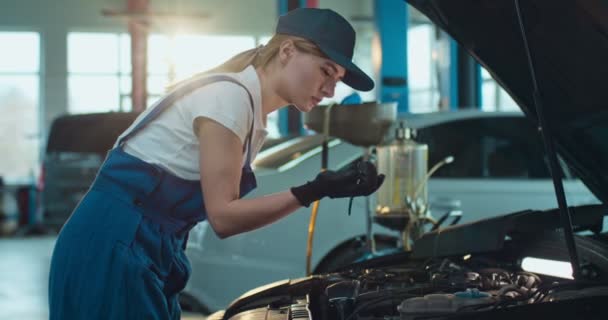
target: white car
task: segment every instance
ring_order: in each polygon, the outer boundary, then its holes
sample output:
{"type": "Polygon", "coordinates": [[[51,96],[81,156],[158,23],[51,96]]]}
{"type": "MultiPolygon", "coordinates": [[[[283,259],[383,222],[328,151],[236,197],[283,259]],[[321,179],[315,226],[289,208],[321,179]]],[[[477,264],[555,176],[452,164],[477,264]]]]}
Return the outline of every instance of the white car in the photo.
{"type": "MultiPolygon", "coordinates": [[[[457,204],[462,212],[460,223],[527,209],[544,209],[557,207],[553,185],[545,162],[543,146],[529,121],[521,113],[490,113],[478,111],[460,111],[407,116],[405,125],[418,129],[416,141],[429,144],[429,167],[450,155],[454,156],[454,162],[441,168],[429,181],[428,191],[432,214],[437,217],[450,209],[441,207],[447,203],[448,207],[457,204]]],[[[210,312],[224,308],[243,292],[269,282],[305,276],[307,234],[311,208],[302,208],[284,219],[261,229],[220,240],[206,222],[200,223],[191,232],[186,251],[193,269],[191,278],[182,296],[182,303],[199,311],[210,312]]],[[[325,271],[338,265],[352,262],[365,253],[366,216],[365,198],[355,198],[351,216],[347,215],[348,199],[325,199],[321,200],[314,238],[312,264],[314,273],[325,271]]],[[[261,153],[254,163],[259,187],[247,197],[254,197],[285,190],[314,178],[321,166],[321,137],[307,136],[294,139],[268,149],[261,153]]],[[[335,170],[360,157],[364,153],[362,148],[334,139],[330,144],[329,168],[335,170]]],[[[599,202],[588,190],[564,165],[565,187],[571,205],[599,202]]],[[[396,233],[374,224],[375,239],[379,247],[394,246],[396,233]]]]}

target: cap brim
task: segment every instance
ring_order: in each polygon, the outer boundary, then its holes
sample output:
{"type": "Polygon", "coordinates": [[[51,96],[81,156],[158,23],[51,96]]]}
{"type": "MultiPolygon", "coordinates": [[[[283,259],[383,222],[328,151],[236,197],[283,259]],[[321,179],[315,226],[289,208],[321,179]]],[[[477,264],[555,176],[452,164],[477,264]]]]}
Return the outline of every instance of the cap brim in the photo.
{"type": "Polygon", "coordinates": [[[371,91],[374,87],[374,81],[351,61],[350,59],[339,53],[333,50],[326,48],[320,48],[330,59],[339,65],[345,68],[345,74],[342,81],[347,85],[356,90],[363,91],[371,91]]]}

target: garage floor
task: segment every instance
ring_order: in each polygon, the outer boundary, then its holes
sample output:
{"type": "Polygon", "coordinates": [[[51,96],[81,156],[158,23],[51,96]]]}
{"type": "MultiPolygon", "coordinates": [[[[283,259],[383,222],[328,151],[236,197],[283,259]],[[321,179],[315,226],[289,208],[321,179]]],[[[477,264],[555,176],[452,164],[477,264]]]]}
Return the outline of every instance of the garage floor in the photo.
{"type": "MultiPolygon", "coordinates": [[[[0,320],[11,320],[15,319],[26,320],[39,320],[48,319],[47,296],[47,283],[50,259],[55,237],[46,237],[24,238],[0,238],[0,320]]],[[[184,314],[182,320],[199,320],[205,318],[197,315],[184,314]]]]}

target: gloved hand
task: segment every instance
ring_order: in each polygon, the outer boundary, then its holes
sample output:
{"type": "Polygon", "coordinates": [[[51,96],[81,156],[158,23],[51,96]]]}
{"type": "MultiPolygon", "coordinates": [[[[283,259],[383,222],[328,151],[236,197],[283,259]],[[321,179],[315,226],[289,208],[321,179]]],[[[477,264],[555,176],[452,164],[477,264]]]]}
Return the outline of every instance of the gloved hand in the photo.
{"type": "Polygon", "coordinates": [[[313,202],[327,196],[331,198],[337,198],[361,196],[367,196],[373,193],[380,187],[384,180],[384,174],[378,174],[375,165],[368,161],[356,161],[337,171],[324,171],[318,174],[314,180],[310,181],[303,185],[291,188],[291,191],[301,204],[307,207],[313,202]]]}

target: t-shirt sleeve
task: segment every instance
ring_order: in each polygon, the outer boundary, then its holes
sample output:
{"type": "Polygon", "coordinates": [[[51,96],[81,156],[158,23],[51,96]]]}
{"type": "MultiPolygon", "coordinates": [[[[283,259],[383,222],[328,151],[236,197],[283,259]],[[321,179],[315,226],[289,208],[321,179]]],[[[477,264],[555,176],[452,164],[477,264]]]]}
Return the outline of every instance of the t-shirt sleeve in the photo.
{"type": "Polygon", "coordinates": [[[184,119],[192,124],[193,134],[198,138],[198,131],[196,119],[204,117],[214,120],[233,132],[238,136],[242,143],[244,143],[251,126],[253,119],[253,114],[249,97],[245,89],[239,85],[229,82],[216,82],[208,85],[196,90],[178,102],[186,119],[184,119]]]}

